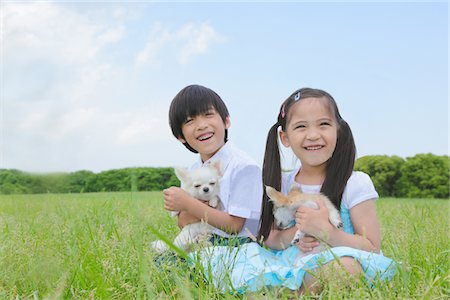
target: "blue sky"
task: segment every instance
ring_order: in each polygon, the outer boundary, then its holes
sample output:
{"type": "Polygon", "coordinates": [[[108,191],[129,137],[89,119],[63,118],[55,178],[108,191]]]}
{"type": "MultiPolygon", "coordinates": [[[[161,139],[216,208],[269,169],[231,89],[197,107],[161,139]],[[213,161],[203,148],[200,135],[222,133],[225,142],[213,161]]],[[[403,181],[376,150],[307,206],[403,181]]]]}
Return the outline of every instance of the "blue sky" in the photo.
{"type": "MultiPolygon", "coordinates": [[[[2,1],[1,6],[1,143],[0,168],[13,168],[36,172],[71,171],[85,169],[95,171],[137,166],[189,166],[197,157],[186,150],[171,134],[167,118],[169,104],[179,90],[188,84],[202,84],[215,90],[227,104],[231,115],[230,140],[253,157],[258,163],[262,161],[267,131],[275,121],[281,102],[299,87],[312,87],[326,90],[336,99],[342,115],[351,126],[356,140],[358,155],[397,155],[405,158],[420,153],[448,154],[448,3],[388,2],[283,2],[216,2],[137,2],[124,4],[119,2],[62,2],[2,1]]],[[[287,155],[288,164],[293,160],[287,155]]]]}

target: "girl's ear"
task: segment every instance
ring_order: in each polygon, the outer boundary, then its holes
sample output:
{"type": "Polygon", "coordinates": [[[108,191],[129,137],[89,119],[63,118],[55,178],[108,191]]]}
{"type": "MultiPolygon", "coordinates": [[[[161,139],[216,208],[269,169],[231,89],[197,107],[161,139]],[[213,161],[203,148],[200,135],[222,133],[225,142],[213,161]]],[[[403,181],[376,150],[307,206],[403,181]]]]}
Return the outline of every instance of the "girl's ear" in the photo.
{"type": "Polygon", "coordinates": [[[178,138],[178,139],[180,142],[184,144],[185,142],[186,144],[186,140],[184,140],[180,135],[178,138]]]}
{"type": "Polygon", "coordinates": [[[287,135],[284,131],[280,130],[279,133],[280,140],[285,147],[290,147],[290,143],[287,135]]]}
{"type": "Polygon", "coordinates": [[[225,124],[225,129],[229,129],[231,125],[230,117],[226,117],[225,124]]]}

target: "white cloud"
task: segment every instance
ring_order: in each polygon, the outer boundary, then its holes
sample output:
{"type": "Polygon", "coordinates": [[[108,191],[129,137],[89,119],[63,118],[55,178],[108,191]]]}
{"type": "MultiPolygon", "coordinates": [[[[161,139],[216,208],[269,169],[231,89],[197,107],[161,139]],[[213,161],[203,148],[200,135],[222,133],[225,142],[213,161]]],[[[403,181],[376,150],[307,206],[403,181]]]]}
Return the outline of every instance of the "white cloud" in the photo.
{"type": "Polygon", "coordinates": [[[206,23],[196,26],[191,23],[189,23],[179,30],[177,35],[181,40],[185,40],[187,42],[180,51],[178,58],[179,64],[184,64],[188,63],[191,58],[196,55],[202,54],[207,52],[211,44],[215,42],[223,42],[225,39],[216,32],[213,27],[206,23]]]}
{"type": "Polygon", "coordinates": [[[177,30],[171,31],[160,23],[156,23],[152,28],[150,32],[148,41],[142,51],[140,51],[136,57],[136,66],[139,67],[146,64],[153,65],[160,63],[160,55],[163,50],[169,50],[175,47],[175,51],[178,63],[183,65],[188,63],[193,56],[207,53],[213,43],[225,42],[225,38],[220,35],[212,26],[207,23],[197,24],[191,22],[183,25],[177,30]]]}
{"type": "Polygon", "coordinates": [[[50,61],[59,65],[66,65],[86,63],[93,59],[105,45],[120,41],[124,34],[124,29],[120,24],[112,25],[100,20],[95,19],[76,12],[65,7],[50,3],[39,2],[31,3],[7,3],[3,5],[4,27],[4,32],[2,44],[4,44],[4,57],[6,63],[13,61],[22,65],[38,60],[50,61]]]}
{"type": "Polygon", "coordinates": [[[139,52],[136,58],[136,66],[138,67],[142,66],[146,64],[153,65],[157,64],[157,57],[158,53],[162,48],[173,40],[173,35],[159,23],[156,23],[153,27],[149,35],[149,39],[143,50],[139,52]]]}
{"type": "MultiPolygon", "coordinates": [[[[0,163],[0,168],[17,168],[25,170],[74,170],[84,168],[97,170],[133,164],[160,165],[175,163],[191,154],[184,152],[164,163],[162,157],[181,145],[172,137],[167,120],[167,108],[174,91],[148,90],[147,81],[143,85],[132,66],[127,66],[120,55],[124,52],[134,50],[133,45],[109,46],[124,41],[127,30],[123,19],[131,18],[127,11],[116,7],[89,9],[87,14],[82,7],[46,2],[8,3],[3,5],[3,31],[2,40],[4,85],[3,102],[4,116],[1,126],[3,130],[3,159],[0,163]]],[[[136,59],[136,64],[153,64],[168,56],[180,63],[188,63],[194,56],[206,53],[213,44],[223,40],[210,25],[188,23],[172,31],[160,23],[153,26],[147,45],[136,59]]]]}
{"type": "MultiPolygon", "coordinates": [[[[163,121],[161,117],[156,117],[154,113],[150,115],[146,113],[135,114],[136,113],[132,115],[128,115],[126,119],[125,126],[119,130],[117,139],[115,143],[122,145],[129,145],[142,143],[157,142],[170,139],[171,135],[170,131],[168,130],[169,126],[161,126],[168,122],[164,119],[163,121]]],[[[161,116],[161,113],[158,115],[161,116]]]]}

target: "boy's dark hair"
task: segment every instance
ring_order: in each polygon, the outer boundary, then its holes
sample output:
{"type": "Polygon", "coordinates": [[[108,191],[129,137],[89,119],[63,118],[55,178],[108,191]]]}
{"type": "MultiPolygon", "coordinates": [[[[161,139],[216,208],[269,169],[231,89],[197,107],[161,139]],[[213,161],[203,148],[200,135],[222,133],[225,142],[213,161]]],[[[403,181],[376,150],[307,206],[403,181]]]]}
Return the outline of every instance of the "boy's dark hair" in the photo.
{"type": "MultiPolygon", "coordinates": [[[[283,103],[280,109],[277,121],[271,128],[268,134],[262,172],[264,185],[270,186],[281,192],[281,172],[280,155],[278,143],[278,129],[281,125],[281,130],[286,131],[286,126],[291,106],[305,98],[323,98],[328,100],[329,106],[338,123],[337,137],[337,141],[335,149],[327,165],[325,179],[321,188],[321,193],[329,197],[335,207],[339,210],[343,193],[348,180],[352,174],[354,166],[356,153],[356,149],[352,133],[350,128],[346,121],[341,117],[336,103],[332,96],[326,92],[318,89],[303,88],[296,91],[287,99],[283,103]]],[[[273,212],[273,204],[269,199],[264,189],[263,195],[262,208],[258,237],[258,241],[266,240],[272,228],[274,219],[273,212]]]]}
{"type": "MultiPolygon", "coordinates": [[[[206,87],[199,85],[189,85],[181,90],[174,98],[171,103],[169,110],[169,123],[173,134],[177,139],[180,137],[184,139],[185,138],[182,132],[182,126],[189,117],[194,117],[207,112],[213,107],[221,117],[224,123],[226,122],[226,118],[229,117],[229,112],[225,104],[217,93],[206,87]]],[[[194,149],[186,142],[183,144],[192,152],[197,153],[199,152],[194,149]]],[[[227,143],[228,131],[226,128],[224,141],[227,143]]]]}

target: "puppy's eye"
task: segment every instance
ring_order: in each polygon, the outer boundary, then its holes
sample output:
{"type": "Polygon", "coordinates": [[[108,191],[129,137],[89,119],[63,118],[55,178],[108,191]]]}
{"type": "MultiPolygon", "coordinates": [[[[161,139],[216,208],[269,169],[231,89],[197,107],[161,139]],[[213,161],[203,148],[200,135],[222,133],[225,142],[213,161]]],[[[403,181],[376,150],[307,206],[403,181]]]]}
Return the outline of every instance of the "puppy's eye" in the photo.
{"type": "Polygon", "coordinates": [[[202,186],[199,184],[194,185],[195,188],[200,188],[202,186]]]}
{"type": "Polygon", "coordinates": [[[217,183],[215,182],[210,182],[209,184],[212,186],[213,186],[217,183]]]}

